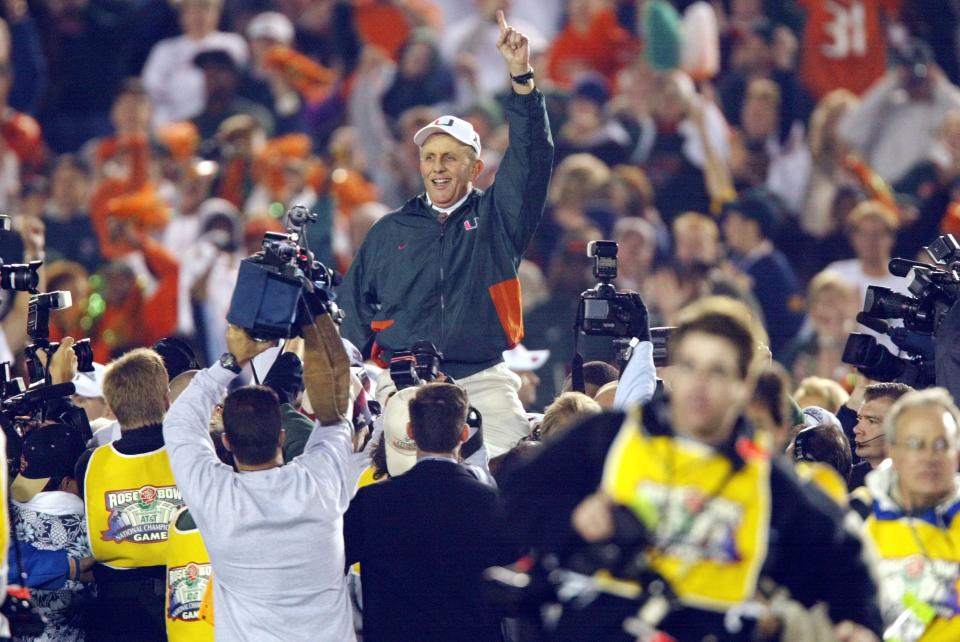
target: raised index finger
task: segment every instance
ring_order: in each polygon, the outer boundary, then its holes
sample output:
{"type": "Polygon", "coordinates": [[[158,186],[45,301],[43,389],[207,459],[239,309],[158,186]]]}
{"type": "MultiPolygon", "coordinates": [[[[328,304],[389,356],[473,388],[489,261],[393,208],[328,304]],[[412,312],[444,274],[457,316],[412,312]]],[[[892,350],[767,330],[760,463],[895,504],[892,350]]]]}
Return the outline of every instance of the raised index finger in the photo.
{"type": "Polygon", "coordinates": [[[507,31],[508,27],[503,10],[497,10],[496,15],[497,21],[502,35],[507,31]]]}

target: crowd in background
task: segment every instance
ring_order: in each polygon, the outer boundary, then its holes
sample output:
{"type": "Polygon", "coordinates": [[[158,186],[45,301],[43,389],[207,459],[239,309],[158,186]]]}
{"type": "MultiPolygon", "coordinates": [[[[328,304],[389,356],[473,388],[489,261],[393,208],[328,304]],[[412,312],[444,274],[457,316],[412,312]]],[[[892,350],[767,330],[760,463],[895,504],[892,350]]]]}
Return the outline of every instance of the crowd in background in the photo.
{"type": "MultiPolygon", "coordinates": [[[[683,39],[687,23],[668,3],[597,0],[522,2],[487,0],[368,2],[238,0],[11,2],[6,3],[0,100],[4,106],[0,208],[19,220],[42,220],[46,229],[47,289],[70,289],[76,305],[55,316],[54,336],[88,335],[99,361],[173,333],[188,338],[207,362],[222,352],[223,319],[241,258],[258,249],[264,230],[282,230],[278,217],[287,205],[301,204],[321,214],[308,239],[322,262],[344,272],[371,225],[421,189],[412,134],[440,113],[455,112],[471,122],[484,142],[485,169],[476,186],[489,186],[507,138],[500,100],[510,88],[490,39],[500,7],[529,35],[538,85],[546,95],[558,154],[545,217],[521,267],[528,348],[551,350],[531,409],[541,410],[560,389],[572,354],[572,322],[578,294],[593,284],[584,245],[591,239],[612,238],[620,242],[620,286],[642,292],[658,324],[667,325],[684,304],[710,291],[732,294],[750,302],[765,319],[774,356],[797,383],[807,376],[826,377],[852,389],[851,371],[838,357],[866,284],[879,284],[904,292],[905,282],[886,273],[889,256],[912,257],[939,232],[960,229],[954,182],[960,169],[960,95],[952,4],[874,1],[833,4],[747,0],[712,3],[716,51],[709,36],[683,39]],[[738,216],[722,217],[725,204],[749,190],[752,206],[738,216]]],[[[8,263],[19,259],[19,239],[5,238],[2,255],[8,263]]],[[[588,356],[610,361],[606,345],[587,345],[588,356]]]]}
{"type": "MultiPolygon", "coordinates": [[[[617,287],[641,292],[653,326],[674,326],[687,305],[714,293],[742,300],[765,327],[773,362],[761,378],[749,417],[787,446],[793,426],[832,424],[847,409],[846,478],[859,459],[874,469],[884,457],[858,445],[850,454],[860,404],[885,397],[887,410],[905,389],[865,394],[869,383],[841,358],[848,334],[863,331],[893,349],[888,338],[855,322],[868,285],[907,294],[908,279],[890,275],[886,264],[895,256],[928,261],[921,249],[940,234],[960,232],[960,11],[954,3],[917,0],[714,0],[230,0],[3,0],[0,30],[0,211],[11,214],[18,233],[0,234],[0,255],[6,263],[44,258],[42,290],[70,290],[74,305],[51,316],[51,339],[89,337],[96,362],[105,364],[133,349],[177,335],[198,355],[191,367],[214,363],[226,349],[226,316],[241,260],[259,249],[265,231],[282,231],[286,207],[301,204],[319,215],[305,239],[321,262],[345,274],[371,226],[424,189],[413,134],[442,114],[459,114],[483,140],[481,189],[491,186],[509,138],[503,111],[511,86],[496,47],[498,10],[528,37],[537,89],[545,95],[556,155],[544,216],[519,268],[526,337],[505,359],[523,382],[519,397],[534,419],[534,435],[547,443],[576,418],[613,406],[618,376],[610,338],[582,338],[587,394],[570,393],[574,321],[581,292],[596,284],[585,249],[592,240],[613,239],[620,245],[617,287]],[[811,405],[830,411],[805,418],[798,411],[811,405]]],[[[26,297],[6,297],[0,360],[18,361],[29,340],[25,331],[26,297]]],[[[80,404],[103,396],[78,392],[80,404]]]]}

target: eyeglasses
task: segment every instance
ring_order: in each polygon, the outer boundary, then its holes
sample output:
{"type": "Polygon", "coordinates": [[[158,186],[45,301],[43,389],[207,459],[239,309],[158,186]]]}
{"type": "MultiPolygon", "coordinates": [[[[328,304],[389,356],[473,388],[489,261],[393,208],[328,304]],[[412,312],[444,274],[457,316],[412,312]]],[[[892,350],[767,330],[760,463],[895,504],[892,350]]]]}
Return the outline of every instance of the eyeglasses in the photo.
{"type": "Polygon", "coordinates": [[[910,452],[920,452],[929,450],[936,454],[943,454],[955,448],[954,444],[948,438],[944,437],[936,438],[930,443],[918,437],[909,437],[894,443],[895,446],[901,447],[910,452]]]}

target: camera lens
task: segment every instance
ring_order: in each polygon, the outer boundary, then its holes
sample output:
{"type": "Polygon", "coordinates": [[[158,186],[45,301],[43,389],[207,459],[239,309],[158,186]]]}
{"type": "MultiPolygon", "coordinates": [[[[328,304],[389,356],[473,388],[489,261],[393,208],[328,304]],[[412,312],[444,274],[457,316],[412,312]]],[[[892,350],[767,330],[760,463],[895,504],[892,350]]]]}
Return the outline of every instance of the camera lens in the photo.
{"type": "Polygon", "coordinates": [[[27,264],[11,264],[0,266],[0,288],[16,291],[30,291],[36,289],[39,284],[39,272],[31,266],[27,264]]]}
{"type": "Polygon", "coordinates": [[[888,288],[877,286],[869,286],[866,293],[863,312],[869,316],[882,319],[901,318],[910,318],[919,310],[920,302],[910,297],[894,292],[888,288]]]}
{"type": "Polygon", "coordinates": [[[74,344],[73,349],[78,361],[78,372],[94,372],[93,361],[94,358],[91,344],[89,339],[82,339],[74,344]]]}

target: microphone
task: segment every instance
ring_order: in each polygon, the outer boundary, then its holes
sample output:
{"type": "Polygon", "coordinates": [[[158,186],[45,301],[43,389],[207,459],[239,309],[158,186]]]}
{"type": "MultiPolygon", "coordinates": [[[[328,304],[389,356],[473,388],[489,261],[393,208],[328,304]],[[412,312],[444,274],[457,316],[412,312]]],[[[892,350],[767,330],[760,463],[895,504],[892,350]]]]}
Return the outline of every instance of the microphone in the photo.
{"type": "Polygon", "coordinates": [[[863,441],[855,441],[856,446],[863,446],[868,444],[874,441],[884,438],[885,436],[882,432],[881,434],[870,439],[863,441]]]}
{"type": "Polygon", "coordinates": [[[919,262],[901,258],[894,258],[889,261],[888,268],[891,274],[898,277],[906,277],[910,270],[916,267],[919,268],[932,269],[934,266],[919,262]]]}

